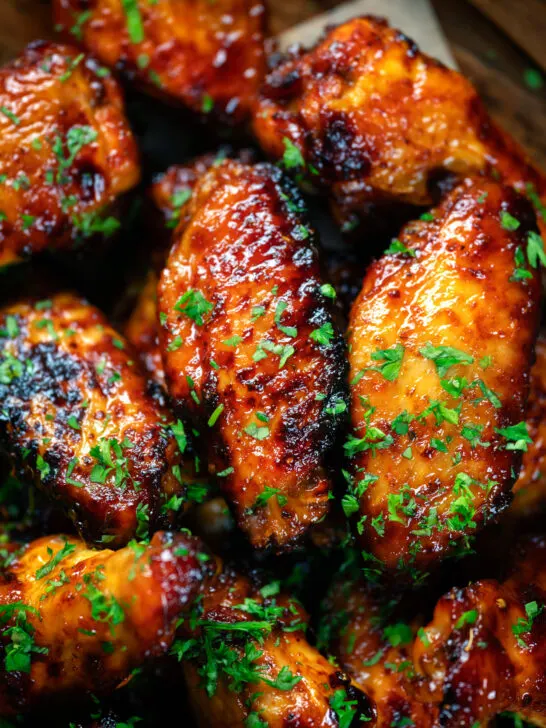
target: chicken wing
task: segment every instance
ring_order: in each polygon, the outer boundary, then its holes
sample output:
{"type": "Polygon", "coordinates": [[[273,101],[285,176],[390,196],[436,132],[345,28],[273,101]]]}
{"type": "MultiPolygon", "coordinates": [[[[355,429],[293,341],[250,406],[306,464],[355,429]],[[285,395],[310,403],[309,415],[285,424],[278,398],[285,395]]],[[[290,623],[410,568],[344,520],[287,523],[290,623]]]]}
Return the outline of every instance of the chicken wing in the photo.
{"type": "Polygon", "coordinates": [[[173,651],[185,661],[184,670],[197,723],[202,728],[241,728],[256,727],[283,728],[287,726],[337,728],[373,726],[373,706],[340,669],[326,660],[307,640],[305,634],[308,618],[299,602],[279,592],[278,581],[260,588],[229,568],[224,569],[218,562],[216,575],[205,584],[204,597],[182,628],[186,633],[173,645],[173,651]]]}
{"type": "Polygon", "coordinates": [[[513,190],[493,182],[470,179],[454,190],[428,220],[409,225],[381,259],[371,265],[351,314],[349,339],[352,433],[344,446],[351,461],[351,481],[344,505],[347,513],[358,514],[356,526],[370,577],[398,569],[415,576],[456,549],[466,547],[469,536],[508,505],[510,491],[519,468],[521,455],[530,441],[524,419],[539,312],[540,284],[536,268],[544,253],[530,204],[513,190]]]}
{"type": "Polygon", "coordinates": [[[119,546],[136,536],[142,538],[180,508],[184,503],[180,450],[185,444],[185,434],[181,423],[173,423],[170,415],[149,393],[148,384],[130,347],[110,326],[100,311],[72,294],[61,293],[48,300],[24,302],[5,307],[0,313],[0,442],[23,478],[34,482],[66,510],[84,536],[93,542],[119,546]]]}
{"type": "Polygon", "coordinates": [[[283,180],[279,171],[268,165],[247,166],[231,160],[211,169],[196,186],[187,211],[189,224],[182,222],[176,234],[174,247],[159,284],[160,336],[169,391],[181,416],[189,415],[207,452],[210,472],[216,474],[241,526],[255,547],[285,547],[327,512],[330,487],[323,460],[333,441],[346,408],[344,389],[344,344],[332,315],[332,286],[321,283],[313,232],[303,223],[302,204],[292,187],[283,180]]]}
{"type": "Polygon", "coordinates": [[[291,54],[269,73],[262,88],[253,121],[255,134],[266,152],[309,183],[329,191],[342,221],[351,223],[350,213],[364,211],[370,206],[394,202],[431,205],[434,182],[447,174],[464,175],[498,172],[504,180],[536,198],[546,230],[546,209],[539,203],[546,200],[546,179],[530,165],[522,150],[494,124],[472,85],[461,75],[420,52],[415,43],[381,19],[363,16],[331,29],[312,50],[291,54]]]}
{"type": "Polygon", "coordinates": [[[81,0],[54,0],[54,20],[67,36],[78,41],[108,66],[116,69],[154,94],[160,93],[170,99],[184,104],[196,112],[217,114],[225,121],[238,122],[246,117],[265,71],[264,39],[265,25],[265,6],[258,0],[165,0],[155,3],[139,0],[129,3],[122,0],[96,0],[82,9],[81,0]]]}
{"type": "Polygon", "coordinates": [[[197,542],[185,535],[157,532],[149,545],[134,543],[116,552],[108,550],[91,551],[77,538],[57,536],[44,537],[22,548],[11,562],[0,571],[0,716],[7,716],[28,710],[53,698],[66,700],[111,691],[130,675],[131,671],[146,659],[167,651],[173,639],[176,622],[197,594],[204,572],[197,542]]]}
{"type": "Polygon", "coordinates": [[[526,419],[529,435],[532,440],[523,456],[521,469],[513,489],[514,499],[507,515],[518,518],[535,515],[543,512],[546,508],[546,333],[542,332],[537,341],[536,350],[536,361],[531,371],[531,379],[528,411],[526,419]]]}
{"type": "Polygon", "coordinates": [[[518,554],[509,577],[503,582],[492,580],[479,581],[463,589],[454,589],[439,601],[432,621],[415,641],[413,653],[415,667],[422,680],[420,699],[435,703],[440,711],[439,725],[448,728],[471,728],[478,725],[486,726],[493,717],[502,711],[511,711],[539,726],[546,726],[546,682],[544,666],[546,657],[546,538],[534,536],[519,545],[518,554]]]}
{"type": "Polygon", "coordinates": [[[437,705],[420,702],[415,695],[414,674],[411,650],[413,640],[419,629],[419,620],[396,619],[402,603],[407,608],[405,601],[398,605],[396,599],[390,600],[381,592],[360,580],[335,580],[328,596],[319,634],[325,645],[341,666],[351,677],[357,686],[375,702],[377,714],[377,728],[390,728],[394,726],[413,726],[417,728],[434,728],[439,712],[437,705]]]}
{"type": "Polygon", "coordinates": [[[140,179],[136,145],[125,117],[121,92],[116,82],[96,62],[68,46],[39,42],[29,46],[17,60],[0,69],[0,267],[28,257],[47,248],[55,249],[70,248],[95,234],[111,235],[120,225],[110,206],[120,195],[133,187],[140,179]]]}

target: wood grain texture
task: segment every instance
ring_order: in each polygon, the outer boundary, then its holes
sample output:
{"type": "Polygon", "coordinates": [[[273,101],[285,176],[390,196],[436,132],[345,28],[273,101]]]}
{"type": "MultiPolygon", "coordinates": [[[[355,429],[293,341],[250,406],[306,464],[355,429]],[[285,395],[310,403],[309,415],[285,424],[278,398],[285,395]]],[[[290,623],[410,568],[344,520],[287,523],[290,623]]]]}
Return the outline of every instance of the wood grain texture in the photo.
{"type": "Polygon", "coordinates": [[[544,42],[546,35],[546,2],[541,0],[494,0],[469,0],[484,13],[531,56],[542,68],[546,71],[546,46],[544,42]]]}

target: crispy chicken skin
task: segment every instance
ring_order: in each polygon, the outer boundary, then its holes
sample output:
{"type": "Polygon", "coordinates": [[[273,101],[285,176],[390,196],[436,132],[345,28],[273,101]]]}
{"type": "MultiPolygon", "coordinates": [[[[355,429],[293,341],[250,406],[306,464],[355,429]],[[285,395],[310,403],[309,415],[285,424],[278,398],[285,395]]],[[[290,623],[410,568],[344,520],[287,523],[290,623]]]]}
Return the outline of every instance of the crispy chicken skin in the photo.
{"type": "Polygon", "coordinates": [[[328,728],[373,726],[374,709],[367,699],[340,669],[326,660],[307,640],[305,634],[308,618],[299,601],[278,592],[278,585],[267,585],[260,590],[250,580],[217,562],[217,572],[205,585],[203,600],[193,616],[182,625],[186,637],[175,643],[174,651],[184,653],[185,661],[184,670],[194,714],[199,728],[241,728],[249,726],[276,728],[295,726],[299,728],[328,728]],[[346,722],[339,722],[344,712],[346,722]]]}
{"type": "MultiPolygon", "coordinates": [[[[68,293],[61,293],[46,301],[26,301],[5,307],[0,313],[0,402],[0,447],[4,448],[22,479],[33,481],[66,510],[83,536],[93,542],[118,546],[137,536],[142,537],[162,523],[182,489],[176,476],[180,476],[180,449],[171,428],[172,418],[150,394],[146,378],[138,365],[136,353],[110,326],[102,313],[82,299],[68,293]]],[[[173,425],[179,441],[183,443],[185,433],[173,425]]]]}
{"type": "Polygon", "coordinates": [[[517,480],[513,488],[514,500],[509,509],[509,516],[520,517],[530,516],[543,512],[546,507],[546,334],[543,330],[538,338],[536,346],[536,361],[531,371],[531,378],[530,391],[526,420],[529,434],[532,440],[523,456],[521,469],[517,480]]]}
{"type": "Polygon", "coordinates": [[[197,184],[189,204],[187,226],[182,222],[175,236],[175,243],[159,285],[160,337],[169,391],[182,418],[187,414],[201,434],[200,442],[207,447],[210,472],[217,474],[224,492],[234,508],[239,526],[247,533],[254,547],[285,547],[327,512],[330,487],[323,459],[334,439],[344,411],[344,345],[333,318],[328,291],[321,284],[313,233],[303,222],[301,201],[290,184],[285,183],[279,171],[268,165],[249,166],[228,160],[213,169],[197,184]]]}
{"type": "Polygon", "coordinates": [[[265,27],[265,6],[258,0],[166,0],[155,3],[137,0],[129,7],[121,0],[89,0],[82,4],[81,0],[54,0],[54,18],[68,36],[80,41],[82,46],[94,54],[106,65],[117,70],[154,94],[159,93],[200,113],[214,112],[225,121],[239,122],[247,116],[265,71],[264,39],[265,27]]]}
{"type": "Polygon", "coordinates": [[[422,638],[415,639],[413,654],[415,668],[422,679],[421,699],[436,703],[440,710],[439,724],[446,728],[470,728],[479,724],[485,726],[498,712],[511,711],[539,726],[546,726],[546,680],[544,667],[546,658],[546,539],[542,536],[528,539],[519,545],[518,554],[509,577],[503,582],[492,580],[479,581],[463,589],[454,589],[438,602],[432,622],[426,627],[422,638]]]}
{"type": "Polygon", "coordinates": [[[542,198],[546,197],[546,180],[527,161],[522,150],[494,125],[472,85],[461,75],[422,53],[413,42],[383,20],[369,16],[354,19],[330,30],[314,48],[306,52],[295,52],[269,73],[263,85],[253,121],[254,131],[261,145],[273,159],[282,159],[310,182],[329,191],[343,218],[370,205],[394,201],[421,205],[432,204],[431,184],[443,174],[469,175],[497,170],[507,183],[523,188],[532,183],[542,198]],[[298,164],[298,155],[289,144],[299,149],[304,165],[298,164]]]}
{"type": "Polygon", "coordinates": [[[529,437],[523,424],[540,306],[540,282],[527,257],[536,265],[532,246],[542,247],[529,203],[512,189],[481,179],[469,180],[454,190],[432,214],[433,220],[411,223],[400,234],[399,252],[386,254],[368,269],[361,292],[350,315],[349,349],[353,431],[344,448],[351,459],[350,510],[356,512],[357,528],[370,576],[397,569],[422,572],[465,543],[489,518],[504,510],[529,437]]]}
{"type": "Polygon", "coordinates": [[[413,726],[417,728],[432,728],[438,716],[438,707],[430,703],[421,703],[415,695],[414,676],[411,647],[419,625],[417,621],[407,624],[407,618],[400,622],[392,612],[398,606],[395,599],[389,603],[383,590],[377,590],[360,580],[335,580],[329,593],[323,618],[324,634],[327,638],[329,651],[362,691],[375,702],[377,714],[377,728],[390,728],[394,726],[413,726]]]}
{"type": "Polygon", "coordinates": [[[15,559],[0,572],[0,716],[6,716],[25,711],[52,698],[69,699],[111,691],[147,658],[165,652],[172,642],[176,621],[197,594],[203,574],[197,542],[185,535],[157,532],[149,545],[134,543],[116,552],[109,550],[91,551],[75,537],[51,536],[38,539],[18,551],[15,559]]]}
{"type": "Polygon", "coordinates": [[[111,234],[119,224],[110,214],[110,206],[120,195],[133,187],[140,180],[136,145],[124,115],[123,101],[119,87],[112,77],[103,75],[98,64],[71,47],[52,43],[38,42],[29,46],[18,59],[0,69],[0,172],[2,176],[0,191],[0,267],[28,257],[45,249],[66,249],[95,233],[111,234]]]}

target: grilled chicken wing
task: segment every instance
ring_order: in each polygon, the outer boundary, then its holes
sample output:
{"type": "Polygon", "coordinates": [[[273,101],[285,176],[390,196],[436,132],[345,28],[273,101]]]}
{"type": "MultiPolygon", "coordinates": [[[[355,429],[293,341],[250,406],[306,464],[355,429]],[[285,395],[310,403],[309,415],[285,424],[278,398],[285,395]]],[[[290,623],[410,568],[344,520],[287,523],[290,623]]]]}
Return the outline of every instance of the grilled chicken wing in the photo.
{"type": "Polygon", "coordinates": [[[420,698],[437,704],[440,710],[439,724],[448,728],[471,728],[477,725],[485,726],[500,711],[513,711],[538,726],[546,726],[546,682],[544,666],[546,657],[546,538],[534,537],[521,544],[511,574],[503,583],[493,580],[479,581],[463,589],[454,589],[439,601],[432,621],[415,641],[413,653],[415,667],[422,679],[420,698]]]}
{"type": "Polygon", "coordinates": [[[526,420],[529,434],[532,440],[523,456],[521,469],[517,480],[513,488],[514,500],[510,507],[508,515],[515,517],[531,516],[543,512],[546,507],[546,333],[542,332],[537,341],[536,350],[536,361],[531,371],[531,379],[528,409],[526,420]]]}
{"type": "Polygon", "coordinates": [[[291,187],[285,185],[279,172],[268,165],[249,166],[228,160],[210,171],[196,187],[188,207],[189,225],[180,224],[176,242],[159,284],[160,315],[164,322],[160,332],[167,380],[171,396],[182,415],[188,413],[208,450],[209,469],[219,477],[222,487],[235,509],[238,522],[256,547],[286,546],[328,511],[329,480],[323,463],[345,409],[343,343],[332,316],[330,287],[321,285],[313,234],[300,216],[301,203],[291,187]]]}
{"type": "Polygon", "coordinates": [[[372,17],[354,19],[333,29],[312,49],[289,56],[266,77],[254,117],[254,130],[261,144],[271,157],[284,160],[285,166],[295,171],[310,183],[329,191],[341,217],[348,223],[351,211],[366,211],[367,207],[393,201],[423,205],[432,204],[431,191],[436,180],[445,174],[468,175],[496,170],[507,183],[546,198],[546,179],[528,163],[522,150],[493,123],[472,85],[461,75],[422,53],[412,41],[380,19],[372,17]]]}
{"type": "Polygon", "coordinates": [[[66,699],[109,692],[129,676],[132,670],[149,657],[165,652],[172,641],[176,621],[194,598],[201,583],[203,569],[196,542],[184,535],[157,532],[149,545],[134,543],[116,552],[108,550],[91,551],[77,538],[58,536],[44,537],[22,548],[0,574],[0,715],[5,716],[27,710],[52,698],[66,699]]]}
{"type": "Polygon", "coordinates": [[[431,728],[437,724],[438,706],[420,702],[415,695],[414,674],[411,649],[419,624],[417,620],[407,623],[407,616],[403,622],[396,618],[400,609],[396,599],[389,601],[386,596],[360,580],[338,580],[333,584],[328,597],[319,635],[326,641],[326,646],[362,691],[375,702],[377,714],[377,728],[390,728],[394,726],[413,726],[417,728],[431,728]]]}
{"type": "Polygon", "coordinates": [[[119,0],[97,0],[83,9],[80,0],[54,0],[54,19],[69,37],[75,38],[109,67],[118,69],[125,75],[153,93],[160,93],[201,113],[215,112],[226,121],[239,122],[247,115],[265,71],[264,39],[265,25],[265,7],[259,0],[162,0],[156,3],[140,0],[129,3],[119,0]]]}
{"type": "Polygon", "coordinates": [[[458,546],[509,503],[509,492],[519,467],[521,452],[530,440],[524,422],[541,287],[534,266],[543,250],[528,202],[511,189],[483,180],[466,180],[432,214],[433,219],[409,225],[387,253],[368,270],[363,289],[352,310],[349,335],[353,432],[345,446],[347,455],[352,458],[352,479],[345,510],[358,513],[358,531],[371,577],[385,570],[427,568],[458,546]]]}
{"type": "Polygon", "coordinates": [[[74,295],[61,293],[50,300],[18,303],[4,308],[0,313],[0,446],[4,447],[23,479],[31,479],[53,499],[60,502],[85,537],[94,542],[122,545],[135,536],[142,537],[180,507],[183,499],[179,444],[184,447],[184,431],[148,392],[148,384],[130,347],[110,326],[100,311],[74,295]]]}
{"type": "Polygon", "coordinates": [[[95,234],[112,234],[119,226],[118,220],[111,216],[111,204],[139,181],[139,168],[135,143],[124,115],[122,95],[117,84],[109,75],[104,75],[96,62],[68,46],[40,42],[29,46],[17,60],[0,69],[0,267],[25,258],[46,248],[68,248],[95,234]]]}
{"type": "Polygon", "coordinates": [[[331,664],[307,641],[305,634],[308,618],[298,601],[279,593],[278,582],[259,589],[244,577],[217,563],[217,574],[205,584],[204,599],[182,627],[186,634],[174,644],[174,652],[186,661],[184,668],[194,712],[199,726],[203,728],[241,728],[250,726],[276,728],[294,725],[303,728],[319,726],[326,728],[372,726],[373,708],[364,696],[336,666],[331,664]]]}

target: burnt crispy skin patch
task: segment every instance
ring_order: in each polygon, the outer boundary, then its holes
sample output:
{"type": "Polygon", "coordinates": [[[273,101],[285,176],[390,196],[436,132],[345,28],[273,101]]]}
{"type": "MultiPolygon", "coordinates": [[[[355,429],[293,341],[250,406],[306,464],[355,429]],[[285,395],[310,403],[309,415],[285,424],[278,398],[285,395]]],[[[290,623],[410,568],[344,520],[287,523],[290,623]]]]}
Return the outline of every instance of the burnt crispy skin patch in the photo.
{"type": "Polygon", "coordinates": [[[484,726],[499,713],[505,711],[513,712],[537,725],[543,725],[546,714],[546,687],[544,669],[546,657],[546,569],[546,542],[544,537],[528,537],[518,544],[508,578],[502,582],[491,580],[478,581],[462,589],[453,589],[437,603],[433,619],[426,627],[422,639],[416,638],[413,650],[414,666],[422,682],[419,699],[434,702],[440,710],[439,724],[448,728],[462,727],[469,728],[478,722],[484,726]]]}
{"type": "Polygon", "coordinates": [[[295,145],[301,156],[300,165],[290,149],[289,154],[290,165],[308,182],[329,192],[341,221],[349,222],[354,211],[364,213],[371,204],[393,203],[432,204],[435,179],[445,174],[468,175],[497,171],[506,182],[522,190],[530,183],[542,198],[546,200],[546,179],[530,163],[522,149],[493,123],[472,85],[461,75],[422,53],[412,41],[381,19],[369,16],[351,20],[328,31],[315,47],[289,55],[269,73],[262,87],[253,118],[254,131],[261,145],[273,159],[286,159],[287,144],[295,145]]]}
{"type": "Polygon", "coordinates": [[[302,606],[297,600],[278,590],[278,584],[267,585],[263,588],[229,566],[225,567],[217,560],[216,573],[205,580],[203,600],[194,611],[193,619],[186,620],[178,634],[182,638],[175,646],[175,652],[187,645],[184,672],[195,717],[200,728],[229,728],[251,724],[259,718],[271,728],[312,728],[319,726],[334,728],[349,724],[353,728],[375,725],[374,705],[340,668],[326,659],[307,639],[306,631],[309,618],[302,606]],[[222,666],[233,661],[243,666],[238,678],[235,670],[223,671],[222,666]],[[209,658],[218,669],[217,679],[206,670],[209,658]],[[256,621],[263,626],[261,630],[251,627],[256,621]],[[232,684],[237,678],[242,682],[238,685],[232,684]],[[198,640],[193,646],[187,643],[192,640],[198,640]]]}
{"type": "Polygon", "coordinates": [[[100,311],[74,295],[61,293],[48,300],[23,302],[5,307],[0,313],[0,402],[0,442],[18,473],[36,484],[63,507],[84,537],[94,542],[120,546],[136,535],[144,536],[168,517],[167,503],[173,495],[182,495],[182,486],[175,477],[181,460],[179,447],[170,429],[172,418],[150,394],[148,383],[138,364],[136,355],[125,340],[112,329],[100,311]]]}
{"type": "Polygon", "coordinates": [[[458,547],[510,503],[510,492],[520,464],[521,455],[528,442],[524,419],[539,314],[540,286],[537,272],[526,259],[529,241],[542,245],[528,202],[511,189],[483,180],[466,180],[432,213],[432,220],[414,223],[403,230],[399,240],[402,252],[386,254],[370,267],[351,313],[349,342],[352,432],[344,448],[351,460],[350,512],[355,513],[357,530],[371,576],[385,571],[425,571],[458,547]]]}
{"type": "Polygon", "coordinates": [[[146,660],[165,652],[173,640],[176,621],[191,604],[201,585],[204,572],[197,541],[185,535],[157,532],[149,545],[135,543],[118,551],[88,549],[83,541],[71,536],[46,536],[22,547],[0,574],[0,716],[11,716],[48,703],[53,699],[67,701],[109,693],[146,660]],[[17,627],[28,635],[33,650],[28,653],[29,661],[17,657],[18,632],[12,630],[17,627]]]}
{"type": "Polygon", "coordinates": [[[313,233],[301,216],[302,204],[291,186],[284,183],[279,171],[267,165],[248,166],[228,160],[213,169],[198,184],[181,218],[188,217],[175,234],[176,242],[159,284],[160,336],[169,391],[180,412],[189,416],[201,434],[200,441],[207,449],[210,472],[217,474],[228,500],[233,504],[238,522],[255,546],[286,546],[327,512],[329,485],[323,459],[336,434],[344,411],[344,344],[332,315],[331,300],[322,292],[313,233]]]}
{"type": "Polygon", "coordinates": [[[45,249],[69,248],[94,234],[112,234],[119,224],[111,215],[113,201],[137,183],[140,175],[136,144],[124,114],[121,90],[111,75],[101,75],[98,63],[72,47],[53,43],[37,42],[26,48],[18,59],[0,69],[0,173],[2,177],[0,190],[0,267],[26,258],[45,249]]]}
{"type": "Polygon", "coordinates": [[[182,103],[198,113],[213,113],[229,123],[240,123],[248,114],[265,71],[264,38],[266,26],[265,6],[258,0],[218,0],[212,4],[209,0],[163,0],[159,3],[137,0],[127,13],[122,0],[99,0],[85,6],[83,18],[81,0],[56,0],[54,4],[55,21],[69,38],[76,39],[106,65],[115,69],[153,94],[160,94],[169,100],[182,103]]]}

